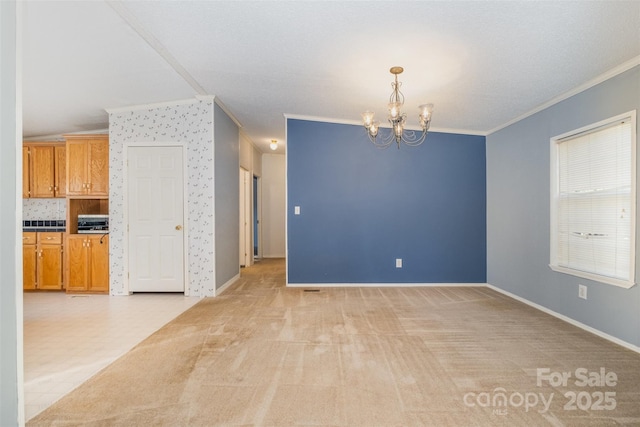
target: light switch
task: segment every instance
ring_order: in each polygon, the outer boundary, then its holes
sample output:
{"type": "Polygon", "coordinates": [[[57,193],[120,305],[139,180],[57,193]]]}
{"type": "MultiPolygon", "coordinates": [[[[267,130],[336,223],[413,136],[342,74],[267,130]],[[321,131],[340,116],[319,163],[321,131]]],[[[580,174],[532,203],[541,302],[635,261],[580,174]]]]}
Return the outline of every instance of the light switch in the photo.
{"type": "Polygon", "coordinates": [[[402,259],[398,258],[397,260],[396,258],[396,268],[402,268],[402,259]]]}
{"type": "Polygon", "coordinates": [[[296,215],[300,215],[300,206],[295,206],[294,209],[294,214],[296,215]]]}

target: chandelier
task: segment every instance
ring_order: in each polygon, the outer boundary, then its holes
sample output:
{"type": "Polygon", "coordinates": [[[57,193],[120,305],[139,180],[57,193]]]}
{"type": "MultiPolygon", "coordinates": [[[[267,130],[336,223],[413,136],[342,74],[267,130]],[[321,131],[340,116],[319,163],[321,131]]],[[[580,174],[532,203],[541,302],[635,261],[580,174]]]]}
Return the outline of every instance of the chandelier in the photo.
{"type": "Polygon", "coordinates": [[[363,124],[372,143],[379,148],[388,148],[395,140],[399,150],[401,142],[409,146],[417,146],[423,143],[427,135],[431,122],[432,113],[434,106],[433,104],[424,104],[419,106],[419,120],[422,130],[421,134],[411,130],[405,130],[406,114],[401,111],[404,103],[404,96],[400,90],[401,82],[398,82],[398,75],[403,72],[403,68],[398,66],[390,68],[390,72],[395,76],[395,82],[391,83],[393,90],[389,98],[388,111],[388,120],[391,126],[391,130],[387,136],[379,136],[379,122],[374,120],[375,112],[367,111],[362,114],[363,124]]]}

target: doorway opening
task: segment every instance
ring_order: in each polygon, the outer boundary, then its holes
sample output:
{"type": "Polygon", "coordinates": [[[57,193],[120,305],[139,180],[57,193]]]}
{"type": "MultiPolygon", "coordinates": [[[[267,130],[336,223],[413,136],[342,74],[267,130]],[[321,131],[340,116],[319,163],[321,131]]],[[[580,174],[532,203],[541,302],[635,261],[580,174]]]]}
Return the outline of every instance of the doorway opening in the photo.
{"type": "Polygon", "coordinates": [[[240,216],[239,220],[240,230],[239,255],[240,263],[240,267],[249,267],[252,263],[253,257],[249,255],[252,253],[251,236],[251,176],[249,171],[241,167],[240,170],[240,216]]]}
{"type": "Polygon", "coordinates": [[[253,177],[253,255],[254,259],[260,259],[260,250],[259,250],[261,242],[260,235],[259,196],[259,177],[255,175],[253,177]]]}

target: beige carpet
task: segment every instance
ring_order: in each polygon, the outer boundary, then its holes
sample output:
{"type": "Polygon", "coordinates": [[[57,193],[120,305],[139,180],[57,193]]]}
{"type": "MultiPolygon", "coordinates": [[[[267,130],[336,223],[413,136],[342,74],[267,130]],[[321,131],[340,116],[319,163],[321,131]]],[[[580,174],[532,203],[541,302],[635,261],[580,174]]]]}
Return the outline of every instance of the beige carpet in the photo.
{"type": "Polygon", "coordinates": [[[483,426],[566,425],[573,426],[640,425],[640,355],[608,342],[486,288],[284,288],[284,260],[265,260],[243,271],[241,279],[220,297],[204,299],[68,395],[30,421],[27,426],[217,426],[483,426]],[[570,375],[562,384],[562,372],[570,375]]]}

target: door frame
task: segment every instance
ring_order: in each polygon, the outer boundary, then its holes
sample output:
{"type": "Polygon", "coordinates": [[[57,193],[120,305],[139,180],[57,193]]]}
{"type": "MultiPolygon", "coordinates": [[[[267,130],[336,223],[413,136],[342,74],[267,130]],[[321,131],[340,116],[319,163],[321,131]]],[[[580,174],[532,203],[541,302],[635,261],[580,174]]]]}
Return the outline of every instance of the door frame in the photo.
{"type": "Polygon", "coordinates": [[[253,263],[252,208],[252,187],[253,181],[251,172],[241,166],[239,175],[240,185],[239,221],[240,221],[239,227],[240,253],[240,267],[250,267],[253,263]]]}
{"type": "Polygon", "coordinates": [[[254,261],[262,258],[262,248],[263,244],[262,235],[262,206],[261,202],[262,194],[262,187],[261,189],[262,180],[261,176],[253,173],[251,186],[252,196],[251,204],[252,204],[252,242],[251,241],[252,246],[251,250],[254,261]],[[257,255],[253,250],[257,246],[257,255]],[[256,244],[256,238],[257,240],[257,245],[256,244]]]}
{"type": "Polygon", "coordinates": [[[131,295],[129,283],[129,248],[130,244],[129,225],[129,210],[127,201],[129,196],[129,180],[128,173],[129,149],[133,147],[154,148],[179,147],[182,151],[183,164],[182,169],[183,193],[183,254],[183,266],[184,296],[190,296],[189,272],[188,263],[189,256],[188,235],[189,231],[187,169],[187,156],[186,143],[177,141],[175,142],[128,142],[124,144],[123,155],[123,193],[124,197],[123,202],[123,221],[125,229],[124,232],[123,264],[125,273],[124,278],[124,295],[131,295]]]}

